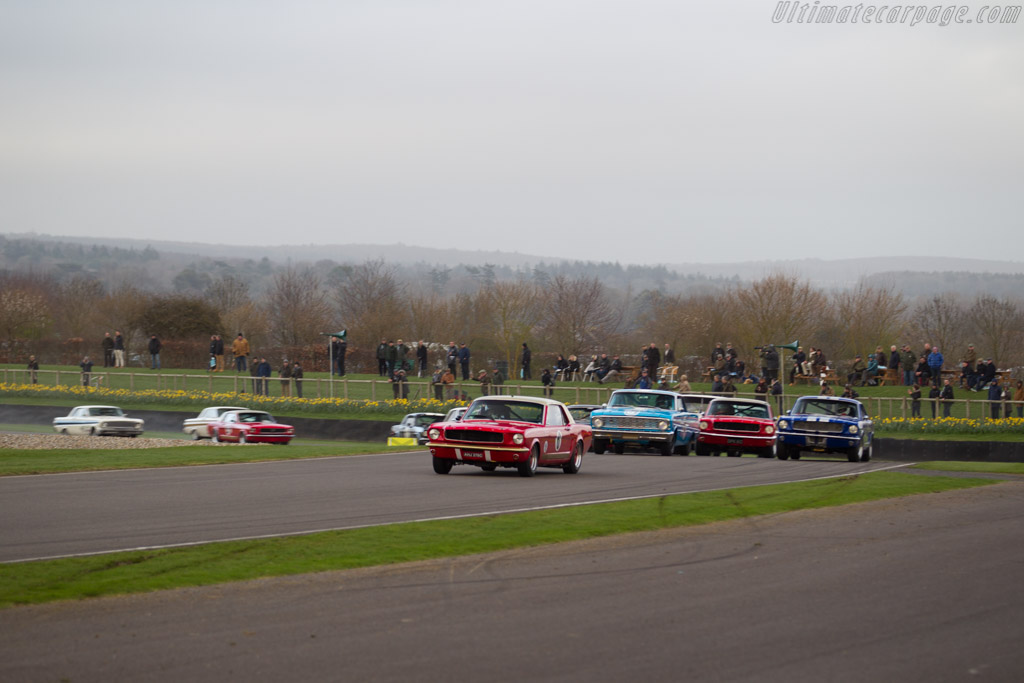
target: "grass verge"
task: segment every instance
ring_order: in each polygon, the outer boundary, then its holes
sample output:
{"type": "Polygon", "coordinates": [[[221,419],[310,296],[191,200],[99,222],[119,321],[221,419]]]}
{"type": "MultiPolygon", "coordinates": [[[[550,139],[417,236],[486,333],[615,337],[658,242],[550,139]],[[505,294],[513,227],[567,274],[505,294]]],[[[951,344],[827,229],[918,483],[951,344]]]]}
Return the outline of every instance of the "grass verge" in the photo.
{"type": "Polygon", "coordinates": [[[981,479],[917,476],[905,473],[879,472],[863,475],[792,484],[761,486],[562,509],[430,522],[407,523],[274,539],[215,543],[192,547],[116,553],[85,557],[0,565],[0,607],[203,585],[259,578],[390,564],[495,551],[618,534],[704,524],[717,521],[984,485],[992,482],[981,479]]]}
{"type": "Polygon", "coordinates": [[[256,444],[220,446],[203,445],[142,449],[59,449],[34,450],[0,449],[0,476],[144,468],[238,463],[368,454],[417,450],[417,447],[389,447],[383,443],[338,441],[322,444],[277,446],[256,444]]]}
{"type": "Polygon", "coordinates": [[[913,468],[938,471],[1006,474],[1024,475],[1024,463],[990,462],[935,461],[916,464],[913,468]]]}

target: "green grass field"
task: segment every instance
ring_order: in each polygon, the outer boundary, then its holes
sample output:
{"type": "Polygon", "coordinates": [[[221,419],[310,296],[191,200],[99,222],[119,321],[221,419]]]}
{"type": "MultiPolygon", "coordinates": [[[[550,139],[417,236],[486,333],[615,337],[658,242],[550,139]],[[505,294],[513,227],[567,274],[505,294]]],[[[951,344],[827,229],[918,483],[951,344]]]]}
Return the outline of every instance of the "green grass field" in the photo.
{"type": "Polygon", "coordinates": [[[0,607],[212,584],[258,578],[372,566],[488,552],[641,531],[705,524],[717,521],[979,486],[992,482],[983,479],[922,476],[891,472],[876,473],[794,484],[751,487],[563,509],[432,522],[409,523],[264,540],[227,542],[160,550],[126,552],[56,560],[0,565],[0,607]]]}

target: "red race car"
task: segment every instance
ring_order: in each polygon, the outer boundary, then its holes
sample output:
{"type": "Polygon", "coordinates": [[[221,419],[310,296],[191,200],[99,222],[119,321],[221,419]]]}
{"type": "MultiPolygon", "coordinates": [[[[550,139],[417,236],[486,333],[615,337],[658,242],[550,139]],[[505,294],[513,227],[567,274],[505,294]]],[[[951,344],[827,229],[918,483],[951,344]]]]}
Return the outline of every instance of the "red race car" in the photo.
{"type": "Polygon", "coordinates": [[[219,420],[210,424],[208,428],[213,442],[268,443],[286,445],[294,438],[294,428],[290,425],[278,423],[271,414],[263,411],[249,410],[238,410],[225,413],[220,416],[219,420]]]}
{"type": "Polygon", "coordinates": [[[760,400],[731,398],[716,398],[708,404],[705,414],[700,418],[696,450],[696,455],[707,455],[725,452],[730,456],[738,456],[743,452],[756,453],[759,457],[774,458],[777,450],[776,429],[770,404],[760,400]]]}
{"type": "Polygon", "coordinates": [[[434,472],[447,475],[455,464],[472,465],[489,472],[501,467],[517,469],[521,476],[532,477],[539,467],[560,467],[565,473],[574,474],[581,469],[583,455],[590,448],[592,433],[589,426],[575,422],[564,405],[555,400],[527,397],[503,397],[490,396],[476,399],[458,422],[438,422],[427,428],[428,446],[432,456],[434,472]]]}

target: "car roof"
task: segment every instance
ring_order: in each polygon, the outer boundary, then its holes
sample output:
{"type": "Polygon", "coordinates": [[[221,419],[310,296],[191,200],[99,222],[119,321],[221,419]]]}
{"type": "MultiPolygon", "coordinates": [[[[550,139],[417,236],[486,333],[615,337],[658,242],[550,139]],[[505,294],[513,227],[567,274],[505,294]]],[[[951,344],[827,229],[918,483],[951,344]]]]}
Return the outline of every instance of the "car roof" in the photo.
{"type": "Polygon", "coordinates": [[[513,400],[518,402],[531,403],[546,405],[565,405],[561,402],[553,399],[529,396],[521,396],[513,395],[509,396],[497,395],[479,396],[474,402],[482,400],[513,400]]]}
{"type": "Polygon", "coordinates": [[[861,403],[856,399],[847,397],[837,396],[813,395],[805,395],[798,397],[798,400],[805,399],[810,399],[837,402],[846,402],[861,403]]]}
{"type": "Polygon", "coordinates": [[[771,405],[766,401],[755,399],[739,398],[725,397],[717,397],[711,402],[720,401],[728,401],[733,402],[760,405],[771,405]]]}
{"type": "Polygon", "coordinates": [[[76,406],[70,410],[84,409],[101,408],[106,408],[121,409],[117,406],[109,405],[83,405],[79,406],[76,406]]]}
{"type": "Polygon", "coordinates": [[[668,390],[656,389],[624,389],[616,389],[613,393],[654,393],[673,396],[681,396],[678,392],[668,390]]]}

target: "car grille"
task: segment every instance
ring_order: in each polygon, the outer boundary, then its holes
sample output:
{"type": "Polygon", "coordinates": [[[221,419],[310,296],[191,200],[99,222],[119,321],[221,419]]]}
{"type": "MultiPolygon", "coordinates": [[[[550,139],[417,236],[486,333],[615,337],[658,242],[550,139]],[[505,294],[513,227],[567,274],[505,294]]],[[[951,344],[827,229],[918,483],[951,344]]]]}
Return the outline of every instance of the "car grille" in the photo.
{"type": "Polygon", "coordinates": [[[500,443],[504,440],[504,436],[501,432],[484,431],[464,429],[445,429],[445,438],[450,441],[458,441],[482,443],[500,443]]]}
{"type": "Polygon", "coordinates": [[[599,418],[605,422],[600,429],[657,429],[657,422],[662,418],[637,417],[615,416],[602,416],[599,418]]]}
{"type": "Polygon", "coordinates": [[[106,428],[129,429],[137,427],[136,423],[128,421],[118,421],[106,421],[106,428]]]}
{"type": "Polygon", "coordinates": [[[255,435],[264,435],[285,434],[288,430],[281,428],[262,428],[253,434],[255,435]]]}
{"type": "Polygon", "coordinates": [[[735,421],[718,420],[714,422],[714,430],[745,432],[759,432],[761,426],[756,423],[751,423],[735,421]]]}
{"type": "Polygon", "coordinates": [[[793,423],[794,430],[817,432],[841,433],[845,427],[842,423],[832,422],[814,422],[799,420],[793,423]]]}

